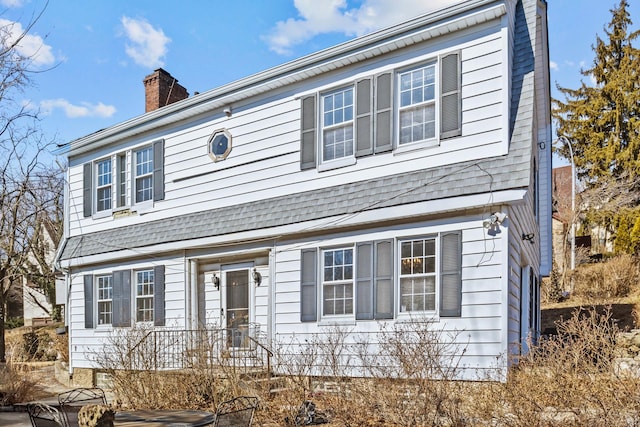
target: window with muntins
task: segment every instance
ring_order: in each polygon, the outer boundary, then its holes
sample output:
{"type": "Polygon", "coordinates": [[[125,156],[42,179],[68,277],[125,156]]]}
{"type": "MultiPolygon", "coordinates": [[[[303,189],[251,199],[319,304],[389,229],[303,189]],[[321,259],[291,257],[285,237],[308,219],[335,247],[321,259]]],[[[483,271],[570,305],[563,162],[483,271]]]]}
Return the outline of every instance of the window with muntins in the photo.
{"type": "Polygon", "coordinates": [[[353,276],[354,268],[352,248],[323,250],[323,269],[322,292],[323,316],[345,315],[349,315],[353,314],[354,299],[353,284],[353,276]]]}
{"type": "Polygon", "coordinates": [[[96,280],[97,282],[97,299],[98,321],[99,326],[100,325],[112,324],[112,304],[113,294],[112,275],[106,275],[102,276],[97,276],[96,280]]]}
{"type": "Polygon", "coordinates": [[[116,153],[106,159],[85,163],[83,167],[83,217],[89,217],[96,213],[108,213],[117,208],[124,208],[138,204],[148,204],[148,202],[164,200],[164,140],[159,140],[143,148],[116,153]]]}
{"type": "Polygon", "coordinates": [[[400,265],[399,269],[400,291],[400,312],[427,311],[434,311],[436,308],[436,238],[426,238],[400,242],[400,265]]]}
{"type": "Polygon", "coordinates": [[[135,286],[136,292],[135,298],[136,314],[136,322],[152,322],[154,318],[154,270],[136,271],[136,282],[135,286]]]}
{"type": "Polygon", "coordinates": [[[96,163],[97,182],[96,189],[96,210],[99,212],[111,209],[112,201],[112,176],[111,159],[106,159],[96,163]]]}
{"type": "Polygon", "coordinates": [[[436,138],[436,67],[434,63],[413,70],[404,72],[398,74],[399,94],[399,145],[436,138]]]}
{"type": "Polygon", "coordinates": [[[354,316],[356,321],[365,320],[394,319],[398,314],[416,312],[436,312],[441,317],[462,317],[462,231],[455,230],[440,233],[434,236],[397,240],[390,238],[382,240],[358,242],[352,247],[319,250],[315,248],[301,250],[300,291],[300,321],[305,322],[314,322],[325,316],[354,316]],[[320,297],[320,303],[316,302],[316,296],[320,297]]]}
{"type": "Polygon", "coordinates": [[[353,156],[354,150],[353,109],[354,109],[353,92],[353,88],[347,88],[327,94],[322,96],[322,161],[329,161],[341,158],[353,156]]]}
{"type": "Polygon", "coordinates": [[[359,158],[393,151],[438,146],[442,140],[462,136],[462,74],[461,51],[452,51],[437,57],[427,63],[418,64],[410,69],[385,69],[376,74],[362,77],[354,81],[352,87],[325,93],[313,93],[301,97],[300,146],[300,170],[309,170],[327,164],[322,170],[351,165],[359,158]]]}
{"type": "Polygon", "coordinates": [[[117,175],[116,179],[117,183],[117,207],[123,207],[127,205],[127,153],[121,153],[117,155],[117,175]]]}
{"type": "Polygon", "coordinates": [[[165,326],[165,270],[164,265],[156,265],[155,267],[138,270],[117,270],[107,274],[99,274],[95,276],[91,274],[84,275],[84,312],[85,328],[94,328],[98,325],[107,325],[115,328],[120,327],[131,327],[134,322],[153,322],[153,326],[165,326]]]}
{"type": "Polygon", "coordinates": [[[152,200],[153,196],[153,151],[151,146],[150,146],[134,152],[135,162],[135,202],[140,203],[146,201],[152,200]]]}

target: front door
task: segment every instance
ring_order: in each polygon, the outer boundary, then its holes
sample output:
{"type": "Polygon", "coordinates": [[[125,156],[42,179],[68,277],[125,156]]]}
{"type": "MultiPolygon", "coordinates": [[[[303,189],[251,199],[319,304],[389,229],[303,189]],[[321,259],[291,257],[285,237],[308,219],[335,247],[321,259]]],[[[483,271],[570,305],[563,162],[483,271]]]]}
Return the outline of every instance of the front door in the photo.
{"type": "Polygon", "coordinates": [[[227,343],[230,347],[245,347],[249,345],[247,334],[249,333],[250,315],[249,309],[250,293],[250,268],[243,268],[241,269],[224,271],[223,289],[225,294],[223,301],[225,306],[223,311],[225,319],[223,321],[226,327],[228,336],[227,343]]]}

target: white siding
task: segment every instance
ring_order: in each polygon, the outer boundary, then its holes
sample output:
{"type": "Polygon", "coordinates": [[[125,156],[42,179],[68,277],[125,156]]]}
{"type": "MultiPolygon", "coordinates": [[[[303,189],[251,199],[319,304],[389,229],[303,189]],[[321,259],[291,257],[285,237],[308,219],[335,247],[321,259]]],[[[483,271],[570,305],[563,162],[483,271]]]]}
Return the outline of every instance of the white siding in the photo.
{"type": "MultiPolygon", "coordinates": [[[[74,271],[71,275],[71,287],[68,310],[69,324],[70,366],[77,368],[86,368],[95,367],[92,362],[98,354],[108,350],[109,337],[114,329],[123,331],[127,328],[112,328],[111,325],[105,326],[98,326],[92,329],[85,329],[84,293],[83,276],[88,275],[108,274],[118,270],[151,268],[156,265],[165,265],[165,324],[167,328],[184,328],[185,306],[185,287],[184,260],[179,257],[161,259],[157,258],[114,265],[106,265],[90,270],[74,271]]],[[[132,317],[133,322],[136,317],[132,317]]]]}
{"type": "Polygon", "coordinates": [[[165,139],[165,200],[148,207],[139,214],[117,218],[105,217],[82,218],[82,164],[97,158],[116,154],[127,148],[123,144],[109,152],[103,151],[71,160],[69,210],[71,220],[70,235],[76,235],[194,212],[322,188],[348,182],[360,181],[404,171],[408,172],[424,168],[504,154],[506,150],[502,117],[507,112],[503,94],[504,87],[501,71],[503,67],[501,51],[503,43],[500,30],[497,26],[480,38],[467,40],[460,46],[455,46],[456,38],[430,47],[414,48],[396,55],[393,62],[378,60],[340,74],[339,81],[325,79],[312,81],[294,91],[273,95],[269,100],[251,100],[249,104],[234,106],[231,118],[216,116],[210,120],[204,119],[195,124],[186,123],[178,129],[130,141],[128,148],[143,146],[161,138],[165,139]],[[354,82],[356,78],[374,75],[384,70],[392,70],[434,58],[461,46],[462,70],[462,136],[445,140],[438,146],[405,153],[389,153],[357,159],[356,165],[320,172],[316,170],[300,171],[300,94],[318,91],[354,82]],[[207,156],[207,141],[214,131],[225,127],[233,136],[233,148],[227,160],[215,163],[207,156]]]}
{"type": "MultiPolygon", "coordinates": [[[[424,223],[396,227],[392,230],[372,230],[352,235],[323,236],[321,242],[295,243],[279,246],[276,258],[276,276],[277,286],[275,294],[275,331],[274,342],[287,347],[290,353],[304,353],[304,342],[316,342],[327,334],[335,333],[335,323],[330,321],[300,322],[300,249],[312,247],[331,247],[381,239],[399,239],[418,236],[430,236],[440,232],[459,229],[463,229],[463,275],[462,316],[458,318],[439,319],[436,315],[433,327],[442,330],[446,336],[456,336],[459,350],[465,348],[464,356],[460,350],[461,366],[465,366],[464,377],[471,378],[478,374],[477,368],[488,371],[497,367],[496,360],[507,352],[503,344],[503,297],[505,290],[505,282],[501,276],[503,253],[506,241],[499,235],[491,237],[482,226],[482,217],[472,218],[458,218],[439,225],[424,223]]],[[[378,339],[376,334],[383,330],[389,330],[394,323],[410,319],[403,313],[397,314],[397,306],[395,320],[383,321],[353,321],[340,324],[339,328],[349,332],[348,342],[354,344],[365,340],[372,344],[378,339]]],[[[358,364],[354,355],[349,365],[353,368],[358,364]]]]}

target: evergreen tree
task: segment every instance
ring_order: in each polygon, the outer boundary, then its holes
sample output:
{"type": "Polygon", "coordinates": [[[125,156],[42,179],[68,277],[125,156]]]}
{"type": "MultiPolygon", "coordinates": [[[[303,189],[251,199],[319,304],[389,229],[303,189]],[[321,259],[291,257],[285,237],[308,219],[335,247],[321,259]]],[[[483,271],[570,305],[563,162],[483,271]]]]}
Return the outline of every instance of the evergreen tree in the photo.
{"type": "MultiPolygon", "coordinates": [[[[607,41],[596,36],[596,45],[591,47],[595,53],[592,67],[581,71],[582,76],[588,78],[589,83],[582,82],[578,89],[557,87],[564,96],[566,101],[554,100],[553,116],[557,124],[557,134],[568,138],[573,144],[574,158],[575,164],[580,176],[591,186],[597,186],[600,178],[607,177],[635,180],[640,176],[640,51],[632,45],[640,33],[636,32],[629,33],[628,29],[632,23],[628,10],[628,0],[621,0],[618,7],[611,10],[612,18],[605,30],[607,41]]],[[[567,147],[559,147],[559,154],[567,159],[569,155],[567,147]]]]}

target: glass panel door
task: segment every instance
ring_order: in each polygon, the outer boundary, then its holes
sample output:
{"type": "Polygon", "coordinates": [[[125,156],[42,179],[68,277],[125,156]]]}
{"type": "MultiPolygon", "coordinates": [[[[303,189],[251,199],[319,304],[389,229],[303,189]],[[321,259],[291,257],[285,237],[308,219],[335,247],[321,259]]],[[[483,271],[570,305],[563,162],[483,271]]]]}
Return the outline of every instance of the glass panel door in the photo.
{"type": "Polygon", "coordinates": [[[249,327],[249,269],[230,271],[226,272],[226,326],[228,330],[228,338],[227,342],[230,347],[246,347],[249,345],[247,336],[249,327]]]}

